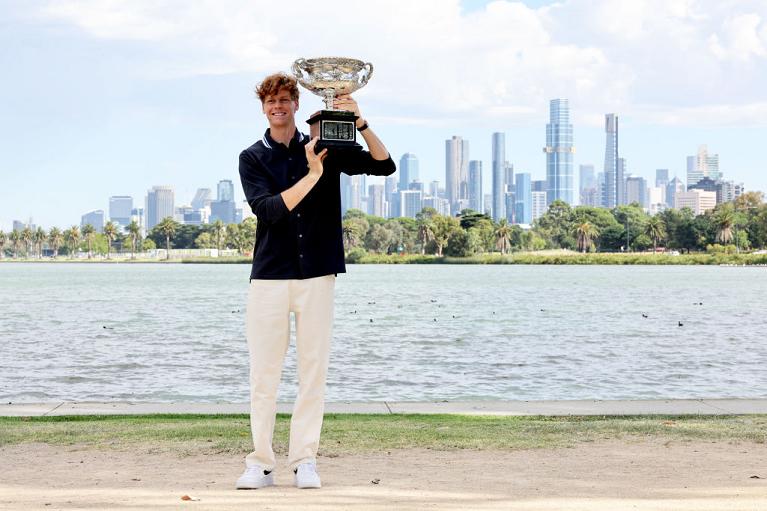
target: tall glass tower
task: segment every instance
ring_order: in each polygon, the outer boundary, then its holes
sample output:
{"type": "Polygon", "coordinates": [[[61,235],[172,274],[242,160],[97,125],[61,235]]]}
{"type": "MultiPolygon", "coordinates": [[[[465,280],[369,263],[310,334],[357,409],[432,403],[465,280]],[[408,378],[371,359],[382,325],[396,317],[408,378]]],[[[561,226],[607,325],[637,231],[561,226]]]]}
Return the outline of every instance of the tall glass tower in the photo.
{"type": "Polygon", "coordinates": [[[570,122],[568,99],[559,98],[550,101],[550,120],[546,128],[546,146],[543,150],[546,154],[547,198],[547,205],[558,199],[572,204],[574,195],[573,190],[573,154],[575,150],[573,143],[573,126],[570,122]]]}
{"type": "Polygon", "coordinates": [[[492,134],[492,194],[493,198],[492,207],[492,218],[496,221],[506,218],[505,197],[506,190],[505,175],[505,133],[496,132],[492,134]]]}
{"type": "Polygon", "coordinates": [[[605,115],[605,122],[606,144],[604,166],[604,186],[602,200],[602,206],[608,208],[612,208],[618,205],[622,202],[623,194],[623,176],[621,172],[619,177],[618,160],[618,115],[611,113],[605,115]]]}
{"type": "Polygon", "coordinates": [[[400,160],[400,176],[398,190],[408,190],[410,183],[418,179],[419,177],[418,160],[415,154],[409,153],[404,153],[400,160]]]}
{"type": "Polygon", "coordinates": [[[479,213],[483,213],[483,198],[482,175],[482,161],[476,160],[469,160],[469,176],[468,180],[469,186],[469,208],[479,213]]]}

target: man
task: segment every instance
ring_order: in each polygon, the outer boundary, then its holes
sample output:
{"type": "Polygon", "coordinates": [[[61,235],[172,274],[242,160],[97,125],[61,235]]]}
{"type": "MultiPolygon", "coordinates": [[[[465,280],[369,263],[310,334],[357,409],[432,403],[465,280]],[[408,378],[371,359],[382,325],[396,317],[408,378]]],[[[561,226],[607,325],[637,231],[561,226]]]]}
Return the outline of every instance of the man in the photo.
{"type": "Polygon", "coordinates": [[[295,79],[279,72],[265,78],[256,90],[269,125],[262,139],[240,153],[239,170],[246,199],[258,221],[247,305],[246,328],[250,359],[251,425],[254,449],[246,458],[246,469],[235,485],[239,489],[255,489],[273,485],[275,462],[272,441],[276,409],[276,396],[285,354],[289,343],[290,311],[295,315],[297,364],[299,387],[291,421],[288,462],[295,475],[295,485],[300,488],[320,488],[321,482],[316,470],[316,459],[324,409],[324,395],[333,317],[333,294],[336,274],[345,272],[341,222],[340,171],[351,174],[391,175],[395,170],[395,165],[385,147],[361,115],[357,103],[348,95],[338,96],[335,107],[354,112],[359,118],[355,125],[368,146],[368,151],[323,150],[315,154],[316,138],[311,140],[296,129],[295,114],[299,107],[299,93],[295,79]]]}

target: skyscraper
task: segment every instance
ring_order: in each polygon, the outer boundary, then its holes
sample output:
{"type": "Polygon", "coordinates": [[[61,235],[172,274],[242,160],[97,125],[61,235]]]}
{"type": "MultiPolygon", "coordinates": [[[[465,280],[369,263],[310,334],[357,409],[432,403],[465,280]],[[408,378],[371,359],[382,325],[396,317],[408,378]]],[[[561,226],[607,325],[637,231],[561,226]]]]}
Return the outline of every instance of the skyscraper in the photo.
{"type": "Polygon", "coordinates": [[[619,156],[616,169],[616,205],[623,205],[628,204],[626,193],[626,177],[628,174],[626,164],[626,159],[619,156]]]}
{"type": "Polygon", "coordinates": [[[469,163],[469,174],[468,178],[469,186],[469,208],[477,212],[482,213],[483,211],[483,197],[482,174],[482,162],[478,160],[471,160],[469,163]]]}
{"type": "Polygon", "coordinates": [[[668,184],[669,178],[668,169],[656,169],[655,187],[664,187],[668,184]]]}
{"type": "Polygon", "coordinates": [[[199,188],[191,202],[192,208],[196,210],[200,210],[204,208],[210,204],[212,192],[210,188],[199,188]]]}
{"type": "Polygon", "coordinates": [[[496,222],[505,217],[505,194],[506,190],[505,177],[505,133],[496,132],[492,134],[492,192],[493,196],[492,209],[492,217],[496,222]]]}
{"type": "Polygon", "coordinates": [[[173,218],[175,213],[174,196],[173,188],[169,186],[153,186],[147,193],[145,209],[146,219],[146,226],[147,230],[151,230],[155,226],[163,219],[167,217],[173,218]]]}
{"type": "Polygon", "coordinates": [[[580,205],[593,206],[598,206],[598,191],[597,180],[595,176],[594,165],[590,164],[579,165],[579,201],[580,205]]]}
{"type": "Polygon", "coordinates": [[[666,185],[666,205],[671,208],[675,208],[676,198],[677,194],[686,190],[683,182],[679,178],[675,177],[666,185]]]}
{"type": "Polygon", "coordinates": [[[573,154],[575,150],[573,143],[573,126],[570,121],[568,100],[561,98],[550,100],[550,118],[546,128],[546,146],[543,150],[546,154],[547,200],[547,205],[556,200],[562,200],[573,205],[573,154]]]}
{"type": "Polygon", "coordinates": [[[384,185],[378,185],[372,184],[369,185],[368,198],[368,214],[376,216],[383,217],[385,213],[384,208],[384,185]]]}
{"type": "Polygon", "coordinates": [[[547,204],[546,206],[547,197],[547,193],[543,191],[533,191],[531,194],[532,203],[531,212],[531,216],[533,221],[545,214],[547,210],[547,204]]]}
{"type": "Polygon", "coordinates": [[[626,179],[626,204],[638,203],[643,209],[648,207],[646,195],[647,193],[647,188],[646,181],[643,177],[637,176],[628,176],[626,179]]]}
{"type": "Polygon", "coordinates": [[[92,225],[95,229],[99,233],[103,232],[104,224],[104,210],[93,210],[81,216],[81,222],[80,226],[81,228],[88,224],[92,225]]]}
{"type": "Polygon", "coordinates": [[[618,116],[613,113],[605,114],[605,126],[606,140],[604,166],[604,184],[601,203],[603,207],[612,208],[621,203],[620,199],[623,194],[623,176],[618,176],[618,154],[619,128],[618,116]]]}
{"type": "Polygon", "coordinates": [[[515,181],[515,219],[518,224],[532,224],[532,196],[531,177],[530,173],[517,173],[515,181]]]}
{"type": "Polygon", "coordinates": [[[462,199],[468,199],[468,175],[469,145],[468,141],[463,140],[460,136],[453,136],[451,140],[446,140],[446,197],[450,203],[451,207],[451,213],[456,213],[460,211],[459,201],[462,199]]]}
{"type": "Polygon", "coordinates": [[[122,227],[126,227],[130,224],[131,218],[131,212],[133,208],[133,200],[131,196],[111,196],[109,199],[109,217],[111,221],[117,223],[122,227]]]}
{"type": "Polygon", "coordinates": [[[231,180],[222,180],[218,182],[217,189],[217,201],[234,201],[234,188],[233,184],[231,180]]]}
{"type": "Polygon", "coordinates": [[[722,177],[719,166],[719,154],[708,154],[707,145],[700,145],[696,156],[687,156],[687,187],[693,186],[701,180],[706,177],[719,181],[722,177]]]}
{"type": "Polygon", "coordinates": [[[411,182],[419,179],[419,169],[417,156],[411,153],[406,153],[401,157],[399,166],[400,178],[398,188],[400,190],[405,190],[409,189],[409,185],[411,182]]]}

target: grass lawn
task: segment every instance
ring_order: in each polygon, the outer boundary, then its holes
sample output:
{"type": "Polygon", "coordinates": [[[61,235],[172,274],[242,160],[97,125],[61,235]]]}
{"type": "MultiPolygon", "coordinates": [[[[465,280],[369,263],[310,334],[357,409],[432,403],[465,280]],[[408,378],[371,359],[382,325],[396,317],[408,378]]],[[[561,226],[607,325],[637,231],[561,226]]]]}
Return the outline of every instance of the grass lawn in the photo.
{"type": "MultiPolygon", "coordinates": [[[[767,415],[727,416],[674,416],[534,417],[395,414],[391,415],[352,414],[330,414],[325,416],[320,455],[333,456],[409,448],[503,450],[572,446],[579,443],[606,440],[626,440],[654,439],[766,443],[767,439],[767,415]]],[[[0,417],[0,447],[23,443],[44,443],[54,445],[74,445],[108,449],[147,449],[151,451],[171,451],[184,454],[225,453],[248,453],[252,448],[248,415],[146,415],[133,416],[0,417]]],[[[276,453],[286,453],[290,415],[278,414],[274,440],[276,453]]]]}

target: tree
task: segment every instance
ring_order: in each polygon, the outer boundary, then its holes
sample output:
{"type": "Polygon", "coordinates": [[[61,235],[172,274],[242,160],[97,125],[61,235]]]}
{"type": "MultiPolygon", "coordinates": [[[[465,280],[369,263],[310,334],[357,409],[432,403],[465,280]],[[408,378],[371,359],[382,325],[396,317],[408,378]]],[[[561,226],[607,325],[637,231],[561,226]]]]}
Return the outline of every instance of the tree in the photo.
{"type": "Polygon", "coordinates": [[[431,220],[433,227],[434,242],[435,242],[437,249],[437,254],[440,258],[443,254],[443,250],[447,243],[452,232],[460,228],[459,221],[455,218],[436,214],[431,220]]]}
{"type": "Polygon", "coordinates": [[[418,221],[417,241],[420,245],[421,249],[421,255],[425,254],[426,247],[428,243],[434,240],[433,226],[430,219],[422,219],[418,221]]]}
{"type": "Polygon", "coordinates": [[[506,219],[501,219],[498,224],[495,230],[496,246],[504,256],[511,245],[512,230],[506,219]]]}
{"type": "Polygon", "coordinates": [[[226,236],[226,225],[219,219],[214,222],[212,227],[213,231],[212,236],[215,242],[217,250],[222,250],[225,242],[226,236]]]}
{"type": "Polygon", "coordinates": [[[80,226],[74,225],[69,229],[64,232],[64,239],[67,244],[70,251],[70,257],[74,258],[76,251],[80,241],[81,235],[79,227],[80,226]]]}
{"type": "Polygon", "coordinates": [[[48,242],[53,252],[53,257],[56,258],[59,254],[59,249],[63,242],[64,238],[62,232],[56,227],[52,227],[48,235],[48,242]]]}
{"type": "Polygon", "coordinates": [[[107,259],[110,259],[112,242],[118,234],[118,230],[116,225],[111,220],[105,223],[103,230],[103,233],[107,241],[107,259]]]}
{"type": "Polygon", "coordinates": [[[88,259],[92,258],[93,247],[93,243],[95,238],[96,232],[95,228],[92,224],[88,223],[83,226],[81,231],[82,235],[87,242],[88,250],[88,259]]]}
{"type": "Polygon", "coordinates": [[[662,218],[658,215],[649,217],[645,225],[644,234],[652,240],[653,244],[653,252],[656,253],[658,242],[666,238],[666,229],[662,218]]]}
{"type": "Polygon", "coordinates": [[[43,246],[47,238],[47,235],[45,231],[42,227],[38,227],[34,233],[33,238],[34,243],[36,247],[37,255],[38,258],[42,258],[42,254],[43,246]]]}
{"type": "Polygon", "coordinates": [[[18,257],[19,247],[22,240],[20,231],[14,229],[9,236],[9,240],[11,244],[14,259],[18,257]]]}
{"type": "Polygon", "coordinates": [[[135,252],[137,251],[138,243],[141,237],[141,230],[139,224],[134,220],[132,220],[127,228],[131,244],[131,259],[135,259],[135,252]]]}
{"type": "Polygon", "coordinates": [[[577,239],[577,243],[578,249],[583,253],[587,252],[592,245],[592,241],[599,236],[599,229],[594,225],[587,221],[578,225],[575,230],[575,235],[577,239]]]}
{"type": "Polygon", "coordinates": [[[377,253],[386,253],[391,245],[393,237],[391,230],[384,225],[379,224],[375,224],[368,231],[365,238],[365,245],[368,250],[377,253]]]}
{"type": "Polygon", "coordinates": [[[257,233],[257,219],[254,217],[249,217],[240,222],[240,233],[242,248],[242,254],[250,253],[254,247],[257,233]]]}
{"type": "Polygon", "coordinates": [[[732,204],[727,203],[721,205],[713,215],[713,222],[716,229],[716,240],[720,241],[726,245],[730,243],[733,239],[733,228],[735,224],[735,211],[732,204]]]}
{"type": "Polygon", "coordinates": [[[215,244],[209,232],[203,232],[194,240],[194,246],[198,248],[205,249],[214,248],[215,244]]]}
{"type": "Polygon", "coordinates": [[[571,249],[575,247],[576,243],[572,233],[575,231],[575,216],[573,211],[569,204],[561,200],[557,199],[552,202],[545,214],[534,221],[534,228],[537,233],[549,242],[550,246],[557,248],[566,248],[571,249]]]}
{"type": "Polygon", "coordinates": [[[0,230],[0,259],[4,258],[5,254],[5,245],[6,245],[8,241],[8,237],[7,235],[4,231],[0,230]]]}
{"type": "MultiPolygon", "coordinates": [[[[174,236],[179,225],[172,217],[164,217],[156,227],[158,228],[159,232],[161,232],[165,238],[166,244],[166,259],[170,259],[170,239],[174,236]]],[[[223,222],[220,223],[223,225],[223,222]]]]}
{"type": "Polygon", "coordinates": [[[362,244],[369,227],[368,223],[365,219],[356,217],[343,220],[342,223],[342,233],[344,246],[346,253],[362,244]]]}
{"type": "Polygon", "coordinates": [[[24,243],[25,247],[25,257],[29,258],[32,250],[32,246],[34,237],[34,233],[30,227],[26,226],[21,233],[21,237],[24,243]]]}

